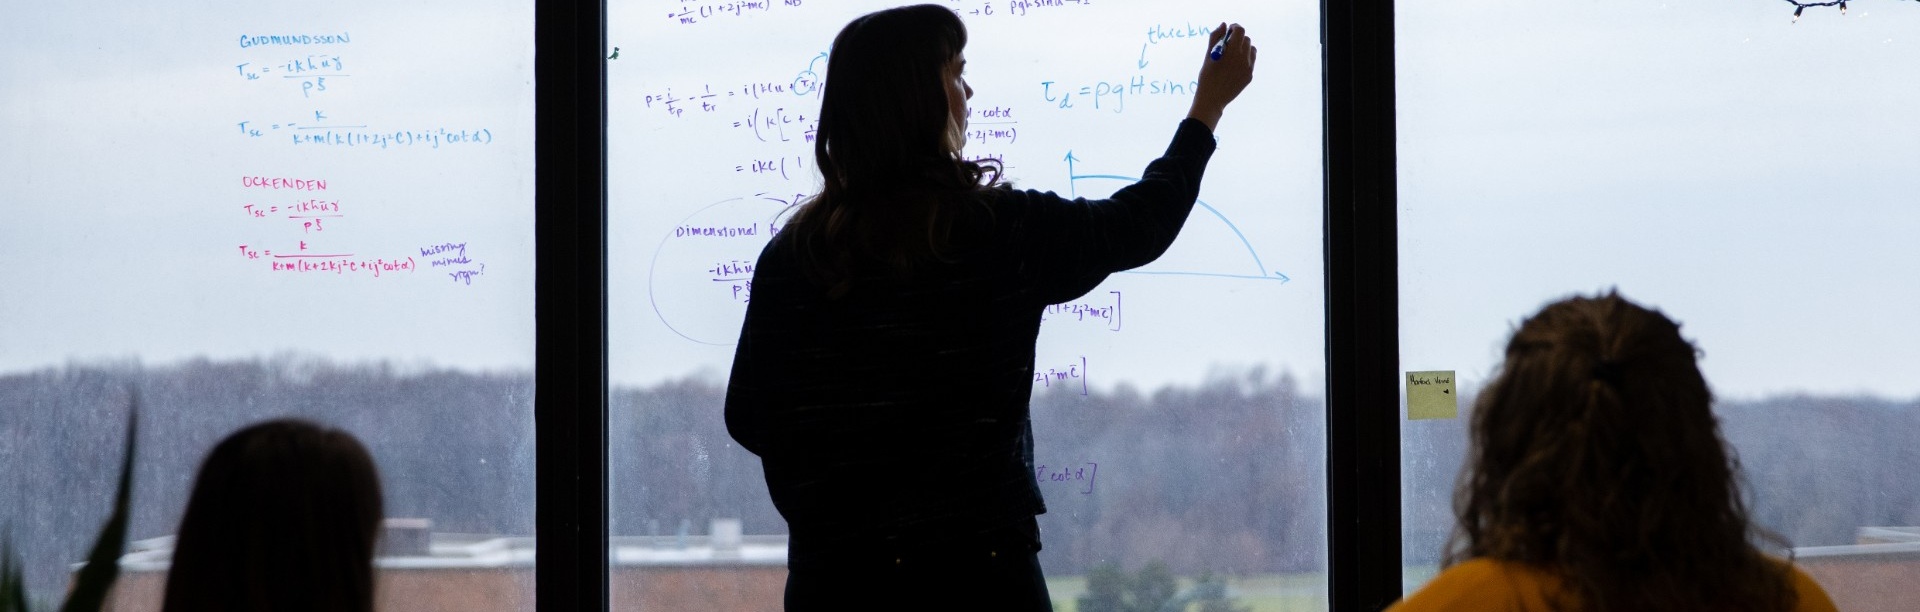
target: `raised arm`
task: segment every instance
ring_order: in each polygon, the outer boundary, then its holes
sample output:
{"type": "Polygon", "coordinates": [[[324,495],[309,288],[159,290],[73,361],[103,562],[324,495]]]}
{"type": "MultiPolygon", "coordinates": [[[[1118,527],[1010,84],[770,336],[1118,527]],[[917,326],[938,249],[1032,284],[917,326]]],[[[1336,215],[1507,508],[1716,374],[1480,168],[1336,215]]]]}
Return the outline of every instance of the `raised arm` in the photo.
{"type": "Polygon", "coordinates": [[[1165,153],[1148,165],[1140,180],[1103,200],[1065,199],[1055,194],[1031,191],[1012,193],[1007,202],[1014,224],[1012,235],[1022,262],[1021,276],[1046,300],[1067,300],[1084,293],[1109,274],[1147,264],[1162,255],[1177,236],[1198,196],[1202,175],[1214,149],[1213,131],[1228,106],[1250,82],[1256,48],[1240,26],[1223,24],[1212,33],[1206,52],[1225,39],[1220,59],[1212,59],[1202,54],[1199,83],[1187,119],[1182,121],[1165,153]]]}

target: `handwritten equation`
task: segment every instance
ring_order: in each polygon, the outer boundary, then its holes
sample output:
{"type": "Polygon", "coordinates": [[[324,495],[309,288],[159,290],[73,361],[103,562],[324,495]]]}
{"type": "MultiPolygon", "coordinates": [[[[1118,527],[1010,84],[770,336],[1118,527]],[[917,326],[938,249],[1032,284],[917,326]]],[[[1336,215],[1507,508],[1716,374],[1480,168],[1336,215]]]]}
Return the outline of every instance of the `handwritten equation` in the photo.
{"type": "MultiPolygon", "coordinates": [[[[233,242],[238,257],[249,265],[263,264],[268,272],[307,275],[394,277],[428,271],[447,282],[469,287],[487,276],[487,265],[466,240],[441,241],[408,248],[369,248],[354,243],[355,233],[368,217],[366,207],[357,207],[351,177],[304,175],[297,171],[274,174],[246,174],[239,177],[241,197],[222,213],[237,214],[250,221],[240,226],[249,234],[233,242]]],[[[410,149],[423,150],[484,146],[494,143],[495,133],[486,125],[451,126],[408,120],[417,125],[382,127],[367,121],[335,119],[326,109],[316,109],[306,100],[339,95],[341,83],[370,64],[357,60],[350,33],[240,35],[241,56],[219,67],[243,83],[290,83],[296,87],[268,86],[248,90],[269,106],[254,117],[238,116],[232,128],[240,137],[310,148],[410,149]]],[[[385,100],[364,108],[392,109],[385,100]]],[[[215,132],[209,136],[226,139],[235,132],[215,132]]],[[[330,105],[351,103],[340,94],[330,105]]]]}
{"type": "Polygon", "coordinates": [[[695,94],[677,94],[670,88],[642,96],[642,108],[655,111],[675,119],[687,117],[690,110],[695,115],[717,115],[725,109],[738,109],[741,105],[729,104],[728,97],[749,103],[755,101],[776,101],[778,106],[755,106],[731,115],[730,127],[744,130],[755,140],[762,143],[813,142],[817,133],[818,119],[809,115],[812,111],[799,109],[791,105],[795,91],[790,85],[771,81],[762,81],[716,91],[712,85],[701,85],[695,94]]]}
{"type": "Polygon", "coordinates": [[[680,6],[668,12],[666,18],[680,25],[689,25],[708,22],[715,19],[767,13],[777,8],[790,8],[803,6],[803,0],[741,0],[719,1],[680,0],[680,6]]]}
{"type": "Polygon", "coordinates": [[[737,173],[766,174],[771,175],[776,174],[785,180],[810,179],[811,175],[803,171],[807,166],[807,157],[796,155],[769,159],[756,159],[743,163],[734,165],[733,170],[737,173]]]}
{"type": "Polygon", "coordinates": [[[1093,0],[1004,0],[998,3],[990,1],[953,9],[962,16],[1003,16],[1024,17],[1037,10],[1061,8],[1084,8],[1093,5],[1093,0]]]}
{"type": "Polygon", "coordinates": [[[345,216],[339,200],[330,200],[315,198],[310,198],[277,204],[245,203],[240,206],[241,212],[249,218],[262,219],[289,219],[302,228],[303,233],[308,233],[325,231],[325,225],[328,219],[339,219],[345,216]]]}
{"type": "Polygon", "coordinates": [[[675,118],[682,117],[689,109],[711,114],[722,109],[721,104],[732,98],[743,100],[784,99],[811,94],[818,98],[818,88],[813,81],[798,78],[792,83],[783,83],[772,81],[751,82],[735,87],[724,87],[716,92],[711,84],[701,84],[696,93],[686,94],[687,89],[682,87],[683,94],[675,94],[670,86],[656,92],[642,95],[643,108],[656,109],[675,118]]]}
{"type": "Polygon", "coordinates": [[[1083,108],[1087,107],[1119,113],[1124,112],[1127,96],[1191,96],[1197,87],[1197,79],[1150,78],[1142,74],[1136,74],[1122,80],[1069,83],[1060,81],[1042,81],[1039,85],[1042,99],[1060,109],[1083,108]]]}
{"type": "Polygon", "coordinates": [[[396,272],[413,272],[416,263],[410,257],[386,258],[364,258],[352,252],[334,251],[318,248],[310,242],[344,216],[346,209],[339,198],[327,193],[331,183],[327,178],[251,175],[243,175],[239,177],[242,189],[276,194],[300,194],[288,199],[243,202],[237,205],[237,212],[246,218],[270,222],[286,222],[290,232],[296,227],[300,235],[293,248],[274,249],[255,246],[258,242],[237,245],[237,254],[247,260],[267,263],[270,271],[280,272],[349,274],[364,273],[377,277],[396,272]]]}
{"type": "MultiPolygon", "coordinates": [[[[246,202],[239,205],[239,213],[251,219],[285,219],[300,227],[303,234],[325,231],[327,220],[344,218],[344,210],[339,199],[327,197],[303,197],[274,203],[246,202]]],[[[289,190],[309,192],[326,191],[327,180],[281,177],[241,176],[242,188],[275,191],[289,190]]]]}
{"type": "Polygon", "coordinates": [[[1018,121],[1014,116],[1014,108],[1005,106],[994,106],[983,108],[968,108],[965,136],[969,143],[984,145],[1008,145],[1018,142],[1018,121]]]}
{"type": "Polygon", "coordinates": [[[755,265],[752,261],[735,259],[717,263],[706,270],[713,282],[718,283],[722,291],[729,292],[729,300],[743,303],[750,301],[753,273],[755,265]]]}
{"type": "Polygon", "coordinates": [[[1078,384],[1081,396],[1089,395],[1087,359],[1085,356],[1080,356],[1078,362],[1066,364],[1060,367],[1050,367],[1043,371],[1036,364],[1034,378],[1034,384],[1040,385],[1044,388],[1050,388],[1055,384],[1069,385],[1078,384]]]}
{"type": "Polygon", "coordinates": [[[806,143],[813,143],[817,135],[818,119],[809,120],[805,114],[790,111],[784,107],[779,107],[764,113],[759,109],[754,109],[744,121],[735,121],[731,126],[736,128],[745,127],[750,128],[754,137],[761,142],[793,142],[797,138],[806,143]]]}
{"type": "Polygon", "coordinates": [[[1122,329],[1123,321],[1123,298],[1122,291],[1108,291],[1111,300],[1093,301],[1080,301],[1049,305],[1042,312],[1042,321],[1059,320],[1099,324],[1116,333],[1122,329]]]}
{"type": "MultiPolygon", "coordinates": [[[[291,117],[275,112],[280,117],[241,117],[232,125],[243,138],[265,139],[295,146],[374,149],[412,148],[437,150],[449,145],[491,145],[496,135],[488,125],[420,125],[376,126],[366,122],[331,119],[323,108],[291,117]]],[[[349,33],[334,34],[244,35],[240,37],[240,49],[252,49],[249,55],[229,64],[233,77],[246,82],[286,82],[295,86],[286,93],[297,92],[301,101],[322,97],[337,92],[343,80],[356,75],[348,72],[350,64],[346,53],[321,51],[302,53],[271,47],[310,47],[320,45],[343,45],[352,41],[349,33]]],[[[356,59],[353,70],[365,69],[356,59]]]]}
{"type": "Polygon", "coordinates": [[[334,79],[333,83],[338,84],[340,79],[353,76],[345,72],[345,62],[339,55],[327,54],[309,54],[304,56],[271,63],[241,62],[233,66],[238,77],[247,81],[272,81],[273,77],[296,86],[304,99],[330,91],[329,78],[334,79]]]}
{"type": "Polygon", "coordinates": [[[391,259],[381,258],[364,258],[352,253],[331,253],[312,250],[308,243],[301,241],[293,252],[276,253],[271,249],[259,248],[244,244],[238,246],[239,255],[247,259],[268,262],[270,271],[279,272],[300,273],[363,274],[380,277],[394,273],[411,273],[417,269],[416,261],[410,256],[391,259]]]}
{"type": "MultiPolygon", "coordinates": [[[[693,25],[715,21],[791,10],[805,6],[804,0],[680,0],[679,6],[666,12],[665,18],[676,25],[693,25]]],[[[953,8],[956,13],[965,16],[1006,16],[1021,17],[1047,9],[1083,8],[1094,5],[1093,0],[1010,0],[979,2],[948,0],[960,5],[953,8]]]]}
{"type": "Polygon", "coordinates": [[[1016,143],[1018,139],[1018,129],[1015,125],[1005,127],[992,127],[976,128],[970,127],[966,133],[967,141],[984,145],[991,144],[999,145],[1016,143]]]}
{"type": "Polygon", "coordinates": [[[353,125],[330,122],[324,110],[315,110],[312,121],[265,122],[252,120],[239,121],[235,124],[241,136],[251,138],[262,138],[272,135],[285,136],[292,145],[375,149],[414,148],[439,149],[443,146],[462,145],[486,145],[494,143],[494,136],[489,127],[454,128],[442,127],[426,127],[419,129],[385,130],[369,129],[367,125],[353,125]]]}
{"type": "Polygon", "coordinates": [[[1098,465],[1094,462],[1087,462],[1083,464],[1056,468],[1045,464],[1035,466],[1035,480],[1043,485],[1066,483],[1085,483],[1085,490],[1079,492],[1083,494],[1092,494],[1097,478],[1098,465]]]}
{"type": "Polygon", "coordinates": [[[493,143],[493,134],[489,128],[469,129],[430,128],[414,130],[374,131],[362,130],[326,128],[319,132],[290,134],[295,145],[312,145],[387,149],[391,147],[424,147],[437,150],[443,145],[474,144],[484,145],[493,143]]]}

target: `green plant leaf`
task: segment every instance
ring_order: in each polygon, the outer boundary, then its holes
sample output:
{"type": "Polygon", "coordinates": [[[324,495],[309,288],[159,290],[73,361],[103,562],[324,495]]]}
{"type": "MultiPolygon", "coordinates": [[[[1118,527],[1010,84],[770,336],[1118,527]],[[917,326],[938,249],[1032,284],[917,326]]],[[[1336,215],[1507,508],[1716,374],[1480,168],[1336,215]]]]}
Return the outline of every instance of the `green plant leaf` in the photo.
{"type": "Polygon", "coordinates": [[[128,527],[132,474],[136,445],[139,401],[136,393],[130,399],[125,453],[117,490],[113,514],[103,527],[85,565],[78,575],[73,589],[61,610],[65,612],[98,612],[104,604],[105,597],[119,576],[119,558],[124,552],[128,527]]]}

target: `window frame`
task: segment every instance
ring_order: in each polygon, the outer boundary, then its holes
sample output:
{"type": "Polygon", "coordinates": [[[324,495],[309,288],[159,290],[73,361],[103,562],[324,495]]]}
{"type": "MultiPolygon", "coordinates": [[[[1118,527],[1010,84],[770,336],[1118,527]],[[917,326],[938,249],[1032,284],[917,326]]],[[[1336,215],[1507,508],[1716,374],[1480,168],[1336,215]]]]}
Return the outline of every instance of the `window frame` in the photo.
{"type": "MultiPolygon", "coordinates": [[[[1398,305],[1393,0],[1322,0],[1320,10],[1323,78],[1323,243],[1326,280],[1328,599],[1331,610],[1380,610],[1401,597],[1400,436],[1398,426],[1398,305]]],[[[535,1],[536,358],[534,407],[536,424],[536,610],[609,610],[607,210],[606,2],[535,1]]]]}
{"type": "Polygon", "coordinates": [[[1397,210],[1393,0],[1322,0],[1324,123],[1326,313],[1329,608],[1333,610],[1380,610],[1402,597],[1400,471],[1397,210]]]}
{"type": "Polygon", "coordinates": [[[606,1],[569,2],[535,1],[535,264],[536,357],[534,406],[536,431],[535,610],[609,610],[608,441],[606,115],[605,41],[606,1]]]}

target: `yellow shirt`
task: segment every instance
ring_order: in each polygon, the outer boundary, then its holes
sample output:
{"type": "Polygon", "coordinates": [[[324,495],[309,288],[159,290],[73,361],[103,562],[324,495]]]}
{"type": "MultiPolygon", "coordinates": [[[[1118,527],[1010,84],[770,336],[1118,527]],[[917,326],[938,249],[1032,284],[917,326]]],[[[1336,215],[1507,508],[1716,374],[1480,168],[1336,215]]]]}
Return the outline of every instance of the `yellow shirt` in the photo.
{"type": "MultiPolygon", "coordinates": [[[[1545,612],[1553,609],[1547,606],[1546,593],[1558,583],[1557,579],[1543,571],[1520,564],[1483,559],[1473,559],[1448,568],[1417,592],[1388,608],[1387,612],[1513,611],[1545,612]]],[[[1837,612],[1834,603],[1819,585],[1796,567],[1790,567],[1794,589],[1799,600],[1794,612],[1837,612]]]]}

